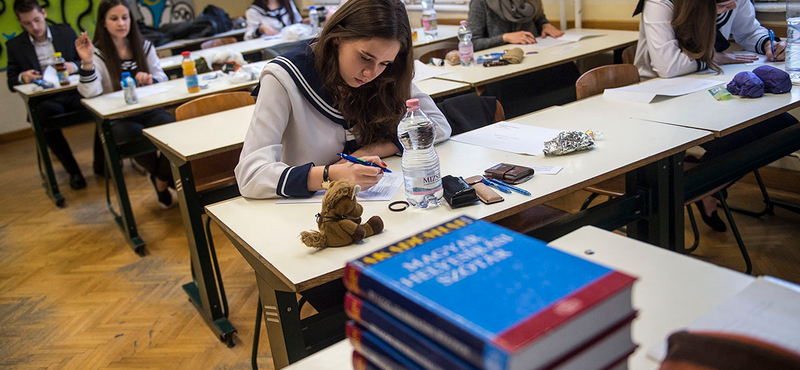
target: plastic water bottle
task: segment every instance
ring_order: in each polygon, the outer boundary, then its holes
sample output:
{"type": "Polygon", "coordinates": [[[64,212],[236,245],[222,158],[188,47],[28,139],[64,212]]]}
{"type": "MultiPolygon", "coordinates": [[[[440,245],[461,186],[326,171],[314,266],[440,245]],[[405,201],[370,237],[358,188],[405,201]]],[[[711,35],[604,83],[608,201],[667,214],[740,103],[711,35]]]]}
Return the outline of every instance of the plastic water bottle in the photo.
{"type": "Polygon", "coordinates": [[[318,33],[319,29],[319,14],[315,6],[310,6],[309,9],[308,15],[312,28],[312,33],[316,35],[318,33]]]}
{"type": "Polygon", "coordinates": [[[458,33],[459,45],[458,45],[460,61],[462,66],[471,66],[474,62],[474,53],[473,44],[471,40],[472,36],[472,32],[467,26],[467,21],[462,19],[458,33]]]}
{"type": "Polygon", "coordinates": [[[787,45],[785,65],[786,72],[789,73],[791,79],[796,81],[800,79],[800,0],[786,0],[787,39],[787,45]]]}
{"type": "Polygon", "coordinates": [[[402,159],[402,168],[404,179],[406,197],[410,205],[419,208],[432,208],[439,205],[443,194],[442,180],[441,179],[439,158],[433,146],[435,138],[435,127],[428,117],[419,108],[419,99],[410,99],[406,101],[407,113],[398,125],[398,138],[404,148],[402,159]]]}
{"type": "Polygon", "coordinates": [[[182,52],[183,59],[181,64],[184,77],[187,87],[188,93],[196,93],[200,91],[198,76],[195,62],[191,59],[191,55],[189,51],[182,52]]]}
{"type": "Polygon", "coordinates": [[[434,38],[438,36],[437,18],[434,6],[434,0],[421,0],[422,10],[422,24],[425,33],[427,37],[434,38]]]}
{"type": "Polygon", "coordinates": [[[129,72],[123,72],[122,75],[121,86],[123,90],[124,98],[126,103],[130,105],[138,103],[138,98],[135,90],[136,86],[135,80],[131,77],[129,72]]]}

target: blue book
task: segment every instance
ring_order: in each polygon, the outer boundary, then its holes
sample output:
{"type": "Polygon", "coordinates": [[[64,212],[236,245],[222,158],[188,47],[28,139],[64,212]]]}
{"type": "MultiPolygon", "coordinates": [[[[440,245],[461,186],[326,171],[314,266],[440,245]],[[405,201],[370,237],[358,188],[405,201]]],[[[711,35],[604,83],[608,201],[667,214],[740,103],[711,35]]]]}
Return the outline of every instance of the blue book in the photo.
{"type": "Polygon", "coordinates": [[[372,333],[363,329],[352,321],[346,322],[346,336],[350,341],[356,351],[361,355],[368,360],[369,364],[383,370],[424,370],[398,352],[392,347],[378,338],[372,333]]]}
{"type": "Polygon", "coordinates": [[[533,370],[547,368],[634,314],[631,304],[631,288],[635,278],[546,246],[543,242],[490,223],[462,216],[347,263],[344,273],[344,283],[348,289],[439,344],[475,367],[492,370],[533,370]]]}

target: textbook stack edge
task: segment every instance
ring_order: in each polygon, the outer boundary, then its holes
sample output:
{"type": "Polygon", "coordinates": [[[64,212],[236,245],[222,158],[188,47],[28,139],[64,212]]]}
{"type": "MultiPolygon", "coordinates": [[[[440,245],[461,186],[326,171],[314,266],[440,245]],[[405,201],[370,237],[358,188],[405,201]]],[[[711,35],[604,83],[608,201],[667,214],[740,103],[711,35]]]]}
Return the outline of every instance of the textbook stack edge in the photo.
{"type": "Polygon", "coordinates": [[[346,335],[354,346],[353,363],[354,369],[381,369],[546,370],[627,369],[627,358],[637,348],[631,337],[631,323],[636,314],[631,302],[631,289],[636,278],[549,247],[540,241],[488,222],[461,216],[347,263],[342,280],[349,291],[345,299],[345,312],[351,318],[346,327],[346,335]]]}

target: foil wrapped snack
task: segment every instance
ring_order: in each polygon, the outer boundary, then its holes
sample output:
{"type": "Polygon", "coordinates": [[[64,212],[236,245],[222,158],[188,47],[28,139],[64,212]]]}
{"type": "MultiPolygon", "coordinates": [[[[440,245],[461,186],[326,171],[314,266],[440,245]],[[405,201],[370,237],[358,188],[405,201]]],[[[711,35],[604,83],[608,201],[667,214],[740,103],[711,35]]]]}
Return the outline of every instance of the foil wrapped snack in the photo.
{"type": "Polygon", "coordinates": [[[544,142],[544,147],[543,152],[547,155],[562,155],[577,151],[589,149],[595,146],[595,141],[593,136],[588,133],[577,131],[563,131],[557,135],[554,139],[544,142]]]}

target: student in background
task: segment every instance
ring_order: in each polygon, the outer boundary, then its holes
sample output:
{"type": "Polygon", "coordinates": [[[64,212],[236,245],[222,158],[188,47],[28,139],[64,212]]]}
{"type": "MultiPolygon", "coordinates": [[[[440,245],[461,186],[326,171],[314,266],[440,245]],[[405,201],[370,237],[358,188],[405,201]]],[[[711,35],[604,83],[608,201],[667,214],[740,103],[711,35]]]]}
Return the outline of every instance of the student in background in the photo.
{"type": "MultiPolygon", "coordinates": [[[[74,42],[81,61],[79,91],[82,96],[88,98],[121,90],[120,84],[122,72],[129,72],[135,80],[137,86],[146,86],[154,83],[167,81],[168,78],[160,66],[155,48],[148,40],[143,40],[131,15],[129,6],[125,0],[102,0],[98,7],[98,16],[93,45],[85,32],[74,42]]],[[[175,121],[164,109],[158,108],[134,116],[121,119],[112,123],[112,133],[117,144],[135,141],[143,137],[141,129],[175,121]]],[[[168,159],[160,154],[149,153],[135,157],[136,161],[150,173],[150,180],[156,190],[158,204],[167,209],[173,205],[172,196],[168,188],[168,183],[172,178],[168,159]]]]}
{"type": "Polygon", "coordinates": [[[245,13],[246,21],[246,30],[244,36],[245,41],[263,36],[270,36],[278,34],[282,28],[292,24],[299,23],[303,20],[300,15],[292,0],[255,0],[245,13]]]}
{"type": "MultiPolygon", "coordinates": [[[[79,60],[74,44],[76,36],[72,28],[67,24],[48,26],[46,22],[47,13],[36,0],[16,0],[14,4],[14,11],[24,32],[7,42],[8,55],[7,80],[9,89],[14,93],[13,86],[30,83],[34,79],[41,79],[45,69],[54,63],[54,53],[59,51],[67,62],[66,67],[70,74],[77,72],[79,60]]],[[[61,130],[52,130],[44,133],[46,143],[64,167],[69,176],[70,186],[74,189],[86,188],[86,182],[66,140],[61,130]]],[[[51,95],[36,104],[36,113],[40,120],[47,120],[54,116],[84,109],[80,101],[80,96],[75,90],[51,95]]],[[[99,141],[95,142],[95,172],[103,171],[103,153],[99,141]]]]}
{"type": "Polygon", "coordinates": [[[472,32],[475,51],[482,50],[507,43],[516,44],[536,44],[536,37],[544,37],[548,36],[557,38],[565,34],[549,22],[545,17],[541,0],[472,0],[469,7],[468,20],[468,26],[472,32]]]}
{"type": "MultiPolygon", "coordinates": [[[[640,0],[634,15],[641,13],[640,32],[635,61],[642,78],[660,77],[665,78],[680,76],[709,68],[721,72],[719,65],[752,62],[757,56],[728,53],[724,52],[730,45],[728,39],[732,34],[736,41],[746,50],[766,55],[768,59],[785,60],[786,42],[776,42],[774,51],[770,44],[768,32],[755,17],[755,9],[750,0],[640,0]]],[[[787,112],[775,117],[702,145],[706,151],[700,161],[706,161],[724,154],[728,151],[742,146],[799,122],[787,112]]],[[[716,231],[725,231],[727,227],[716,212],[716,198],[708,197],[697,203],[703,221],[716,231]]]]}

